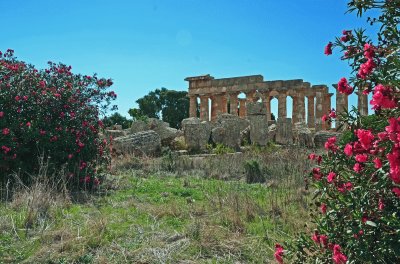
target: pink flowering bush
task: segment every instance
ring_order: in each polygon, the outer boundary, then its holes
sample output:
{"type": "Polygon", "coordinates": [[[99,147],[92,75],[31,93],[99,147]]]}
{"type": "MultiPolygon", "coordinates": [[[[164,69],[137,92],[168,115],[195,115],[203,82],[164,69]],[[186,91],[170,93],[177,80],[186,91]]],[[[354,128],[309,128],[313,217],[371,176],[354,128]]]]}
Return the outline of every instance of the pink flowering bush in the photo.
{"type": "Polygon", "coordinates": [[[340,49],[344,54],[342,59],[348,61],[354,76],[348,79],[342,77],[338,83],[338,91],[349,95],[357,89],[359,93],[372,94],[371,105],[376,114],[366,117],[361,117],[356,108],[348,113],[338,113],[338,117],[326,115],[325,119],[335,118],[343,133],[341,138],[331,137],[325,144],[326,155],[309,154],[309,159],[315,160],[316,164],[306,181],[314,186],[315,192],[315,209],[312,214],[316,229],[307,234],[302,234],[295,240],[276,247],[275,259],[280,263],[288,262],[293,263],[400,263],[400,111],[399,107],[400,89],[400,5],[398,0],[389,0],[383,1],[372,0],[368,1],[349,1],[348,6],[350,12],[357,11],[360,17],[366,11],[372,9],[379,15],[375,18],[368,18],[368,22],[373,26],[378,26],[376,38],[371,39],[366,36],[364,30],[344,30],[342,36],[326,46],[325,54],[330,55],[334,49],[340,49]]]}
{"type": "Polygon", "coordinates": [[[47,69],[39,71],[32,66],[16,59],[13,54],[13,50],[7,50],[4,54],[0,51],[0,179],[0,183],[9,180],[11,174],[18,173],[26,183],[39,171],[41,163],[46,164],[48,175],[63,170],[67,181],[72,186],[81,186],[92,187],[100,184],[96,174],[99,164],[107,158],[107,141],[100,138],[99,133],[102,127],[99,117],[108,107],[111,101],[116,97],[115,93],[105,91],[113,84],[110,79],[101,79],[96,76],[85,76],[73,74],[70,66],[50,62],[47,69]]]}

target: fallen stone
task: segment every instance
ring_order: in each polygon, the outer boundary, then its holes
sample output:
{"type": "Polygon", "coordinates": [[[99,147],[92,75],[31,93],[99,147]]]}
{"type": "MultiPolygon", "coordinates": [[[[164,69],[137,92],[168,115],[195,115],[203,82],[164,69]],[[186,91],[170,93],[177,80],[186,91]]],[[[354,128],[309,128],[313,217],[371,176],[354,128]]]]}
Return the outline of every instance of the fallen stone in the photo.
{"type": "Polygon", "coordinates": [[[251,115],[246,118],[250,121],[250,140],[252,144],[263,146],[267,145],[268,139],[268,125],[267,120],[265,115],[251,115]]]}
{"type": "Polygon", "coordinates": [[[292,126],[292,119],[290,118],[285,118],[283,119],[278,119],[277,123],[276,136],[276,143],[284,145],[289,145],[293,143],[292,126]]]}
{"type": "Polygon", "coordinates": [[[190,118],[182,120],[182,126],[184,134],[185,142],[189,151],[193,152],[194,151],[201,151],[206,150],[207,145],[209,141],[211,133],[211,125],[206,121],[201,122],[199,118],[190,118]]]}
{"type": "Polygon", "coordinates": [[[158,156],[161,151],[161,139],[159,135],[154,131],[150,130],[148,131],[144,131],[116,138],[113,141],[113,151],[115,151],[117,155],[122,154],[128,154],[138,156],[158,156]]]}
{"type": "Polygon", "coordinates": [[[247,105],[246,106],[247,116],[256,115],[266,115],[266,109],[265,105],[261,102],[249,102],[245,104],[247,105]]]}

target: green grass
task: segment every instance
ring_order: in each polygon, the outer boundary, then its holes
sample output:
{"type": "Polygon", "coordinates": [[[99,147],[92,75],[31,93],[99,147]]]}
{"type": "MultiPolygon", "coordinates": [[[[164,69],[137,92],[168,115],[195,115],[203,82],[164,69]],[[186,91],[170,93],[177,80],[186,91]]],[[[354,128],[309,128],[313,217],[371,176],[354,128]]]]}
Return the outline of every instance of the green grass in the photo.
{"type": "MultiPolygon", "coordinates": [[[[308,218],[307,208],[310,198],[307,193],[299,191],[300,187],[298,181],[274,180],[267,184],[246,184],[244,180],[226,181],[195,176],[184,176],[176,173],[132,171],[121,172],[109,179],[117,188],[101,194],[90,195],[86,201],[79,203],[60,198],[58,202],[48,201],[51,205],[42,214],[38,214],[44,203],[39,204],[23,202],[30,196],[21,196],[19,200],[0,204],[0,263],[202,263],[265,263],[272,259],[274,244],[292,236],[304,227],[304,219],[308,218]],[[34,216],[28,214],[34,210],[34,216]]],[[[299,171],[296,165],[285,164],[288,170],[299,171]]],[[[288,174],[278,166],[278,170],[283,174],[288,174]]]]}

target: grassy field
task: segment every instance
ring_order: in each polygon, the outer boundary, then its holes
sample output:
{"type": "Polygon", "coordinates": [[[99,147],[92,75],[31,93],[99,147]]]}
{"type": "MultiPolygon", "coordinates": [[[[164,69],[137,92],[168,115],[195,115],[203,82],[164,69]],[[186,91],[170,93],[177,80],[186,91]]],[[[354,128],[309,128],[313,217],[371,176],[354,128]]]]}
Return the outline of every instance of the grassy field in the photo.
{"type": "MultiPolygon", "coordinates": [[[[203,164],[208,170],[181,170],[177,168],[171,171],[166,171],[152,161],[152,165],[142,166],[138,169],[119,169],[112,175],[108,176],[101,190],[95,193],[70,193],[52,188],[47,184],[38,183],[31,187],[19,190],[10,201],[0,203],[0,263],[268,263],[272,260],[274,244],[292,237],[297,232],[306,228],[305,224],[309,218],[307,210],[311,199],[304,187],[302,179],[304,172],[309,166],[305,159],[305,151],[300,149],[276,150],[270,151],[254,150],[234,162],[225,155],[217,156],[218,165],[203,164]],[[256,160],[266,178],[266,183],[247,184],[245,180],[244,162],[249,159],[256,160]],[[224,175],[223,180],[216,177],[224,169],[228,171],[234,171],[237,175],[224,175]]],[[[165,163],[165,159],[161,158],[159,164],[165,163]]],[[[148,159],[142,164],[150,164],[148,159]]]]}

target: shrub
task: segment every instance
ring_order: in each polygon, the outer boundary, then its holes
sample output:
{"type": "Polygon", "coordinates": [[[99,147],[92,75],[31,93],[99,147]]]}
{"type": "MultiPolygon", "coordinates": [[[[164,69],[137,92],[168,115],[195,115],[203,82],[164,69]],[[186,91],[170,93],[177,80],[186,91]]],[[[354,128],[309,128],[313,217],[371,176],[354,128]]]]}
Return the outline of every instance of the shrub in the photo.
{"type": "Polygon", "coordinates": [[[262,171],[258,162],[259,161],[253,160],[249,160],[244,163],[244,165],[246,180],[247,183],[262,183],[266,181],[265,177],[262,171]]]}
{"type": "Polygon", "coordinates": [[[281,264],[284,258],[292,258],[291,262],[306,263],[324,263],[333,262],[337,264],[352,263],[400,263],[400,118],[399,103],[400,51],[399,34],[400,8],[399,1],[371,1],[349,1],[348,6],[350,12],[357,11],[360,17],[366,11],[372,9],[372,14],[380,14],[375,18],[367,18],[371,25],[378,25],[378,36],[372,40],[364,35],[365,30],[344,30],[342,36],[336,39],[336,43],[329,43],[324,50],[326,55],[332,54],[332,48],[340,48],[344,53],[343,59],[348,61],[355,76],[349,79],[343,78],[338,82],[338,91],[347,94],[353,93],[355,89],[364,94],[372,93],[371,105],[375,111],[375,115],[362,118],[356,109],[349,113],[342,113],[339,121],[348,131],[339,143],[334,136],[325,143],[326,154],[321,157],[313,153],[309,157],[317,162],[318,166],[313,168],[307,179],[315,188],[316,208],[317,213],[313,214],[317,229],[310,234],[303,234],[295,241],[289,242],[286,246],[276,245],[275,257],[281,264]]]}
{"type": "Polygon", "coordinates": [[[91,76],[76,75],[71,72],[71,67],[61,64],[48,63],[49,67],[44,70],[37,70],[32,66],[16,59],[13,54],[13,50],[8,50],[3,55],[0,51],[0,129],[2,133],[0,137],[0,182],[8,180],[11,173],[18,172],[24,181],[28,182],[31,177],[27,176],[37,174],[41,163],[47,163],[48,175],[52,175],[54,171],[64,170],[69,183],[74,186],[83,185],[89,188],[100,183],[95,174],[99,164],[106,159],[107,140],[99,138],[99,131],[103,126],[99,118],[107,109],[111,100],[116,98],[116,93],[105,90],[113,84],[110,79],[99,78],[95,75],[91,76]]]}
{"type": "Polygon", "coordinates": [[[214,149],[212,149],[212,151],[213,153],[219,155],[230,153],[234,153],[236,151],[233,148],[226,146],[223,144],[218,143],[218,145],[217,143],[214,149]]]}

